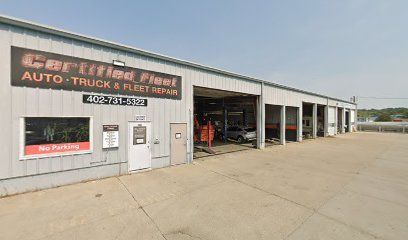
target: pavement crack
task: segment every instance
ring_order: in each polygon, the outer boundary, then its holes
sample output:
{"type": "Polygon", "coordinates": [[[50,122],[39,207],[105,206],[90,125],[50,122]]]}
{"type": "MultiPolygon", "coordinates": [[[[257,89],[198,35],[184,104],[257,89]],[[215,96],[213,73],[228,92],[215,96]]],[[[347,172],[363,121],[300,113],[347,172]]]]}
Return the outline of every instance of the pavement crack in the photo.
{"type": "Polygon", "coordinates": [[[303,220],[305,221],[302,221],[299,225],[283,238],[285,240],[287,239],[299,229],[313,216],[317,213],[316,212],[312,212],[308,217],[303,220]]]}
{"type": "Polygon", "coordinates": [[[170,236],[175,235],[183,235],[187,236],[192,239],[195,239],[202,240],[202,238],[197,236],[195,236],[191,234],[186,232],[187,231],[180,230],[179,231],[173,232],[169,234],[166,234],[170,236]]]}
{"type": "Polygon", "coordinates": [[[154,225],[157,230],[165,240],[167,240],[166,236],[165,235],[161,230],[158,225],[154,220],[147,212],[144,208],[138,201],[136,198],[127,187],[121,180],[119,177],[115,177],[130,195],[133,199],[139,206],[139,207],[143,212],[149,219],[154,225]]]}
{"type": "Polygon", "coordinates": [[[344,191],[345,191],[356,194],[369,198],[370,198],[382,201],[397,205],[405,208],[408,208],[408,205],[406,204],[401,203],[393,201],[387,199],[374,196],[373,196],[369,194],[362,193],[349,189],[344,189],[344,191]]]}
{"type": "MultiPolygon", "coordinates": [[[[345,223],[338,220],[325,215],[319,212],[319,209],[323,207],[325,205],[332,199],[337,196],[339,192],[344,191],[346,191],[345,187],[350,183],[347,183],[343,186],[341,190],[340,190],[330,198],[318,207],[316,208],[312,208],[292,200],[271,192],[269,192],[256,186],[252,185],[230,176],[216,171],[204,166],[201,164],[196,162],[195,164],[209,171],[227,178],[257,190],[279,198],[287,201],[312,211],[312,213],[306,218],[292,231],[283,239],[287,239],[289,237],[308,221],[313,215],[318,214],[322,216],[332,220],[338,223],[356,230],[357,231],[361,233],[367,234],[376,239],[385,240],[378,236],[374,235],[371,233],[361,229],[354,226],[351,226],[345,223]]],[[[363,170],[369,166],[366,166],[359,170],[363,170]]],[[[355,176],[350,180],[351,182],[355,177],[355,176]]]]}
{"type": "Polygon", "coordinates": [[[324,214],[319,212],[316,212],[316,214],[317,214],[331,220],[344,226],[348,227],[357,231],[363,234],[369,235],[370,236],[376,239],[385,240],[387,239],[382,238],[364,230],[354,226],[350,225],[339,220],[324,214]]]}
{"type": "Polygon", "coordinates": [[[209,171],[222,176],[229,179],[244,185],[257,190],[279,198],[285,200],[294,204],[305,208],[310,210],[314,211],[314,209],[302,204],[292,200],[279,195],[265,190],[256,186],[249,184],[240,180],[230,176],[216,171],[208,168],[198,163],[194,163],[209,171]]]}

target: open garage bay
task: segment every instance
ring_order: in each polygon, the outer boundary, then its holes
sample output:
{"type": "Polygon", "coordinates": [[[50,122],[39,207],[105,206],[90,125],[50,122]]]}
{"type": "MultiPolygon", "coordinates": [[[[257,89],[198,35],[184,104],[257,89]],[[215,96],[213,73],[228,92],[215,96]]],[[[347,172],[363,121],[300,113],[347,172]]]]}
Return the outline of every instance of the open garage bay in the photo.
{"type": "Polygon", "coordinates": [[[198,158],[212,155],[245,150],[256,147],[257,133],[257,116],[258,96],[242,93],[199,87],[194,87],[194,158],[198,158]]]}

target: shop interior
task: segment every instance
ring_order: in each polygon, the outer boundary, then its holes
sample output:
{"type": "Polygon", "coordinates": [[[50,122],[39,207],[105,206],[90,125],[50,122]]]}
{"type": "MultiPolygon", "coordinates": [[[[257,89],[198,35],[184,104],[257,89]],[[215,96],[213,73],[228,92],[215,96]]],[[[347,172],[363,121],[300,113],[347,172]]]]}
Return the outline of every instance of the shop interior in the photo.
{"type": "Polygon", "coordinates": [[[345,132],[349,132],[350,130],[350,126],[351,128],[350,123],[350,111],[346,111],[345,114],[345,132]]]}
{"type": "Polygon", "coordinates": [[[339,134],[342,133],[342,129],[343,117],[343,108],[341,108],[339,107],[337,111],[338,111],[337,114],[337,131],[339,134]]]}
{"type": "Polygon", "coordinates": [[[313,138],[313,123],[314,125],[313,118],[313,104],[311,103],[306,103],[304,102],[302,106],[302,136],[303,134],[302,138],[305,139],[309,139],[313,138]]]}
{"type": "MultiPolygon", "coordinates": [[[[272,144],[272,145],[281,143],[281,118],[282,106],[277,105],[265,104],[265,144],[268,145],[272,144]]],[[[286,121],[285,130],[285,138],[286,142],[292,142],[297,141],[298,117],[298,107],[293,107],[285,106],[285,123],[286,121]]]]}
{"type": "Polygon", "coordinates": [[[194,87],[194,158],[198,158],[216,154],[220,154],[248,149],[256,147],[256,135],[257,129],[256,120],[257,96],[253,95],[200,87],[194,87]]]}
{"type": "Polygon", "coordinates": [[[324,137],[325,129],[325,105],[322,105],[318,104],[317,107],[317,137],[324,137]]]}

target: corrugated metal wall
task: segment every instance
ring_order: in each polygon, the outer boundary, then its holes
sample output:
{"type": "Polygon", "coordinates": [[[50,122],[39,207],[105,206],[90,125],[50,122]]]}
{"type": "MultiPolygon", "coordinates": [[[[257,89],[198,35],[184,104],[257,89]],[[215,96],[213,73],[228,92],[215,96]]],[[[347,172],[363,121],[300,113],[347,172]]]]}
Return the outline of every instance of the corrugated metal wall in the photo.
{"type": "Polygon", "coordinates": [[[191,107],[192,97],[190,93],[192,88],[188,80],[193,74],[193,70],[173,63],[149,58],[68,39],[10,26],[0,24],[0,44],[2,51],[2,56],[0,60],[1,72],[1,111],[4,115],[0,119],[0,123],[4,128],[4,137],[0,140],[1,152],[4,160],[0,162],[0,179],[31,175],[104,165],[127,162],[126,140],[127,136],[127,125],[128,121],[134,120],[135,115],[147,115],[148,120],[152,120],[152,137],[159,139],[160,144],[152,144],[152,167],[161,167],[169,165],[170,139],[169,126],[170,122],[183,122],[188,123],[188,111],[191,107]],[[37,89],[10,86],[10,52],[11,46],[16,46],[106,62],[112,62],[114,58],[125,61],[128,66],[183,76],[183,97],[181,101],[176,100],[148,98],[148,107],[135,107],[89,104],[82,104],[82,93],[73,91],[37,89]],[[19,127],[20,118],[25,116],[93,116],[94,136],[93,142],[94,150],[92,154],[85,154],[37,159],[25,160],[19,160],[19,140],[20,136],[19,127]],[[120,149],[108,152],[102,151],[102,124],[120,124],[120,149]]]}
{"type": "MultiPolygon", "coordinates": [[[[145,115],[152,123],[152,140],[157,138],[161,143],[152,145],[152,168],[168,166],[170,162],[169,158],[170,150],[170,122],[182,122],[188,124],[188,135],[192,137],[193,107],[193,86],[198,86],[257,95],[263,95],[262,103],[268,104],[292,106],[302,108],[302,102],[336,105],[351,108],[356,107],[351,104],[330,100],[326,98],[282,88],[265,83],[263,89],[261,83],[188,65],[163,60],[138,54],[121,51],[83,41],[75,40],[15,26],[0,23],[0,46],[1,50],[0,67],[0,109],[2,114],[0,121],[3,136],[0,140],[0,153],[2,157],[0,164],[0,179],[5,179],[49,173],[55,173],[49,178],[38,176],[38,184],[30,184],[34,187],[44,187],[88,179],[95,177],[127,173],[127,122],[134,120],[136,115],[145,115]],[[152,98],[148,98],[148,107],[134,107],[86,104],[82,104],[82,93],[73,91],[39,89],[20,87],[10,87],[10,58],[11,46],[15,46],[61,54],[110,63],[114,59],[126,62],[127,66],[182,76],[182,100],[175,100],[152,98]],[[26,116],[93,116],[93,153],[87,154],[63,156],[26,160],[19,160],[20,118],[26,116]],[[120,146],[118,150],[102,151],[102,124],[120,124],[120,146]],[[92,175],[94,170],[98,165],[103,173],[92,175]],[[77,169],[69,174],[60,172],[77,169]]],[[[28,186],[33,177],[29,177],[26,182],[17,179],[23,186],[28,186]]],[[[187,152],[192,150],[191,138],[187,152]]],[[[11,183],[3,181],[3,186],[11,183]]],[[[190,160],[192,155],[187,155],[190,160]]]]}
{"type": "Polygon", "coordinates": [[[243,93],[257,95],[261,95],[261,83],[247,80],[238,78],[234,78],[229,76],[213,73],[207,71],[201,70],[196,70],[191,80],[191,84],[195,86],[210,88],[243,93]]]}
{"type": "Polygon", "coordinates": [[[311,95],[299,92],[291,91],[290,90],[281,88],[266,84],[264,92],[265,92],[264,98],[265,104],[281,105],[297,107],[302,107],[302,102],[315,103],[326,105],[327,103],[327,98],[311,95]]]}

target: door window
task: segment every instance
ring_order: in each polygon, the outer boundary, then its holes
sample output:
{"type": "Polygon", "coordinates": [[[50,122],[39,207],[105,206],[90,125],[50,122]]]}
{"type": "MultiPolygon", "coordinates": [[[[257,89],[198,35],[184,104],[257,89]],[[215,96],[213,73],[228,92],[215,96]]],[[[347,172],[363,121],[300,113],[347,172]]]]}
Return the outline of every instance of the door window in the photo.
{"type": "Polygon", "coordinates": [[[144,126],[136,126],[134,127],[133,128],[133,145],[144,144],[146,144],[146,127],[144,126]]]}

